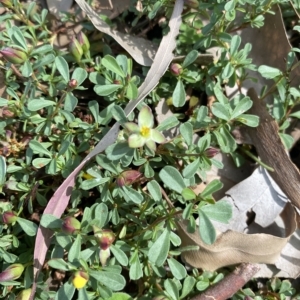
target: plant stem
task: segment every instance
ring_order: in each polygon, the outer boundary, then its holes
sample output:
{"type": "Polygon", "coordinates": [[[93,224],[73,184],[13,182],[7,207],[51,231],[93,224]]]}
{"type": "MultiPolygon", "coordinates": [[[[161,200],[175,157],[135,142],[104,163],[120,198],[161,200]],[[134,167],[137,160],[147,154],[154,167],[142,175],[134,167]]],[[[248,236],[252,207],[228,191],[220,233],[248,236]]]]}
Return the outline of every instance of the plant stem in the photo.
{"type": "Polygon", "coordinates": [[[242,151],[251,158],[263,167],[269,171],[274,172],[274,169],[271,167],[262,162],[259,158],[254,155],[249,151],[247,149],[241,148],[240,147],[241,151],[242,151]]]}

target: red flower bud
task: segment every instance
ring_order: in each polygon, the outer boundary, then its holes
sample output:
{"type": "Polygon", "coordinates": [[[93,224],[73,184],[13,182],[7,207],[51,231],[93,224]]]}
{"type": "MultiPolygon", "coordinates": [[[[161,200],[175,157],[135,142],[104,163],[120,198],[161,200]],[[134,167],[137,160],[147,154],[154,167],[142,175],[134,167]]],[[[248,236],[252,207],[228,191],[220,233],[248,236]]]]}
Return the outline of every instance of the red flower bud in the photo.
{"type": "Polygon", "coordinates": [[[21,64],[27,60],[27,54],[22,50],[15,48],[8,47],[3,49],[0,52],[6,60],[14,64],[21,64]]]}
{"type": "Polygon", "coordinates": [[[24,270],[24,266],[21,264],[12,264],[2,272],[0,274],[0,282],[2,282],[11,281],[19,278],[22,274],[24,270]]]}
{"type": "Polygon", "coordinates": [[[81,270],[74,272],[72,282],[75,288],[80,289],[84,287],[88,281],[89,280],[89,276],[87,272],[81,270]]]}
{"type": "Polygon", "coordinates": [[[110,247],[110,245],[114,242],[115,238],[115,236],[113,232],[109,229],[102,229],[96,226],[93,226],[94,235],[99,244],[99,245],[102,250],[105,250],[110,247]]]}
{"type": "Polygon", "coordinates": [[[2,215],[2,222],[5,224],[11,224],[15,222],[18,218],[17,213],[13,211],[5,211],[2,215]]]}
{"type": "Polygon", "coordinates": [[[204,152],[205,156],[209,158],[213,158],[215,156],[219,153],[220,153],[220,150],[216,148],[212,147],[207,148],[204,152]]]}
{"type": "Polygon", "coordinates": [[[73,89],[77,87],[78,83],[76,79],[72,79],[68,82],[68,86],[73,89]]]}
{"type": "Polygon", "coordinates": [[[116,184],[120,187],[127,186],[132,184],[138,180],[142,175],[142,173],[136,170],[128,170],[121,173],[116,180],[116,184]]]}
{"type": "Polygon", "coordinates": [[[177,63],[173,63],[173,65],[172,63],[169,69],[172,74],[176,76],[179,76],[183,71],[183,69],[181,65],[177,63]]]}
{"type": "Polygon", "coordinates": [[[81,224],[76,218],[69,216],[65,218],[62,225],[62,230],[64,233],[71,234],[75,234],[79,232],[81,228],[81,224]]]}
{"type": "Polygon", "coordinates": [[[77,37],[78,41],[82,48],[84,54],[85,54],[89,51],[90,47],[90,44],[88,39],[86,35],[81,31],[77,34],[77,37]]]}

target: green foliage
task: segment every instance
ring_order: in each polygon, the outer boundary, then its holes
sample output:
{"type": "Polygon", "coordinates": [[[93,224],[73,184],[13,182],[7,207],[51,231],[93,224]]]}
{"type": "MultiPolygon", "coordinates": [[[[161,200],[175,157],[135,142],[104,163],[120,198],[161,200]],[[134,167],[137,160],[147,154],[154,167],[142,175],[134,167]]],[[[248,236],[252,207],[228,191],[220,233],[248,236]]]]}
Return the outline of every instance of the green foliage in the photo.
{"type": "MultiPolygon", "coordinates": [[[[7,95],[0,96],[0,154],[0,193],[3,200],[0,204],[0,213],[16,211],[16,221],[0,225],[0,266],[3,271],[9,264],[20,263],[25,266],[24,274],[16,281],[4,283],[0,298],[15,299],[20,289],[30,288],[32,284],[32,259],[38,223],[54,232],[47,262],[49,268],[67,272],[57,291],[49,291],[47,284],[51,274],[46,268],[42,269],[35,299],[110,299],[114,300],[162,297],[175,300],[190,298],[222,279],[226,271],[210,272],[187,269],[181,258],[181,240],[176,233],[176,223],[179,215],[189,222],[189,231],[198,233],[205,243],[214,244],[216,237],[214,222],[228,223],[232,215],[232,207],[225,201],[214,198],[214,194],[224,186],[219,180],[212,181],[197,195],[193,188],[206,181],[207,172],[214,166],[223,169],[223,164],[213,158],[219,150],[234,157],[238,154],[239,147],[231,133],[237,126],[257,127],[260,119],[248,113],[253,104],[249,97],[242,95],[229,99],[224,91],[224,85],[231,87],[246,80],[248,70],[257,70],[263,77],[274,81],[274,102],[269,108],[280,127],[280,136],[288,149],[294,141],[284,132],[290,125],[290,118],[300,118],[300,111],[293,110],[300,102],[300,90],[289,86],[288,76],[293,67],[296,49],[288,55],[286,72],[267,66],[255,66],[248,56],[251,51],[251,44],[243,44],[240,36],[231,33],[244,26],[263,27],[265,13],[271,13],[272,5],[280,1],[199,1],[192,11],[188,5],[182,17],[183,21],[177,41],[176,55],[184,55],[162,78],[157,86],[145,100],[149,111],[145,122],[145,106],[141,105],[127,119],[124,109],[128,102],[137,98],[138,89],[148,69],[135,63],[128,53],[122,54],[112,39],[96,31],[88,20],[81,22],[90,46],[80,44],[79,35],[66,51],[52,46],[58,32],[51,25],[51,19],[46,9],[41,10],[33,1],[29,5],[13,0],[13,5],[0,19],[5,28],[0,33],[3,49],[1,61],[7,95]],[[61,219],[42,212],[58,187],[103,137],[116,120],[122,125],[117,140],[79,172],[68,208],[61,219]],[[83,270],[89,277],[85,286],[77,291],[72,281],[73,273],[83,270]],[[219,47],[220,58],[199,63],[202,54],[211,46],[219,47]],[[213,96],[216,100],[209,108],[201,95],[213,96]],[[123,178],[128,171],[140,172],[138,178],[123,178]],[[156,124],[164,108],[172,114],[156,124]],[[73,224],[64,223],[75,219],[79,228],[71,231],[73,224]],[[158,109],[161,99],[167,99],[162,111],[158,109]],[[203,25],[203,15],[210,21],[203,25]],[[130,136],[134,136],[134,143],[129,143],[130,136]],[[17,19],[21,26],[13,25],[17,19]],[[123,184],[117,183],[121,175],[123,184]],[[69,232],[63,229],[68,225],[69,232]]],[[[107,20],[113,28],[125,24],[133,32],[139,33],[145,21],[157,22],[161,17],[168,18],[175,1],[159,0],[144,1],[139,12],[134,4],[116,20],[107,20]],[[133,21],[128,22],[127,13],[133,21]]],[[[276,293],[281,299],[296,294],[289,281],[273,280],[269,284],[270,293],[276,293]]],[[[75,26],[75,14],[62,14],[62,27],[67,22],[75,26]]],[[[244,289],[236,294],[233,299],[243,299],[244,295],[255,296],[254,292],[244,289]]],[[[169,29],[161,23],[162,33],[166,34],[169,29]]]]}

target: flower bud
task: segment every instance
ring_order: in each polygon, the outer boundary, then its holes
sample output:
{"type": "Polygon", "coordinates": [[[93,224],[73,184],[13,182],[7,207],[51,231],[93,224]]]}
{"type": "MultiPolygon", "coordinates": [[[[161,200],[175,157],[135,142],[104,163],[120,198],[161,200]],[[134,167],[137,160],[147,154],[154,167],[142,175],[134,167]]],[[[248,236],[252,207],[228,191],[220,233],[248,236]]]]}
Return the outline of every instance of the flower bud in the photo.
{"type": "Polygon", "coordinates": [[[110,249],[108,248],[104,250],[102,249],[100,250],[99,257],[102,267],[105,267],[107,263],[107,261],[110,256],[110,249]]]}
{"type": "Polygon", "coordinates": [[[136,170],[128,170],[121,173],[116,180],[116,182],[117,186],[121,187],[130,185],[137,181],[142,175],[142,173],[136,170]]]}
{"type": "Polygon", "coordinates": [[[0,274],[0,282],[2,282],[11,281],[19,278],[22,274],[24,270],[24,266],[21,264],[12,264],[2,272],[0,274]]]}
{"type": "Polygon", "coordinates": [[[72,79],[68,82],[68,86],[73,89],[77,87],[78,83],[76,79],[72,79]]]}
{"type": "Polygon", "coordinates": [[[89,276],[87,272],[80,270],[81,271],[76,271],[73,275],[73,277],[72,282],[75,288],[80,289],[84,287],[88,281],[89,280],[89,276]]]}
{"type": "Polygon", "coordinates": [[[90,44],[88,39],[86,35],[81,31],[77,34],[77,37],[78,41],[82,48],[84,54],[88,53],[88,52],[90,48],[90,44]]]}
{"type": "Polygon", "coordinates": [[[6,60],[14,64],[21,64],[27,60],[27,54],[22,50],[15,48],[8,47],[3,49],[0,52],[6,60]]]}
{"type": "Polygon", "coordinates": [[[30,299],[31,291],[32,289],[31,288],[23,290],[17,295],[16,300],[28,300],[30,299]]]}
{"type": "Polygon", "coordinates": [[[183,71],[183,69],[181,65],[177,63],[173,63],[173,65],[172,63],[169,69],[172,74],[176,76],[179,76],[183,71]]]}
{"type": "Polygon", "coordinates": [[[2,110],[2,116],[5,117],[13,117],[15,115],[14,112],[13,112],[7,107],[3,107],[2,110]]]}
{"type": "Polygon", "coordinates": [[[204,152],[205,156],[209,158],[212,158],[217,155],[220,151],[219,149],[212,147],[207,148],[204,152]]]}
{"type": "Polygon", "coordinates": [[[11,8],[13,7],[12,0],[0,0],[0,5],[1,3],[4,7],[11,8]]]}
{"type": "Polygon", "coordinates": [[[199,6],[199,2],[196,0],[184,0],[184,4],[189,7],[194,8],[198,8],[199,6]]]}
{"type": "Polygon", "coordinates": [[[69,46],[69,50],[70,52],[74,57],[77,63],[78,62],[79,62],[83,54],[83,50],[80,44],[77,39],[73,39],[70,44],[69,46]]]}
{"type": "Polygon", "coordinates": [[[62,225],[62,230],[64,233],[71,234],[75,234],[79,232],[81,228],[81,224],[76,218],[69,216],[65,218],[62,225]]]}
{"type": "Polygon", "coordinates": [[[11,224],[15,222],[18,218],[17,213],[13,211],[5,211],[2,215],[2,222],[5,224],[11,224]]]}
{"type": "Polygon", "coordinates": [[[114,242],[115,238],[115,236],[113,232],[109,229],[102,229],[96,226],[93,226],[94,235],[99,244],[99,245],[102,250],[105,250],[110,247],[110,245],[114,242]]]}

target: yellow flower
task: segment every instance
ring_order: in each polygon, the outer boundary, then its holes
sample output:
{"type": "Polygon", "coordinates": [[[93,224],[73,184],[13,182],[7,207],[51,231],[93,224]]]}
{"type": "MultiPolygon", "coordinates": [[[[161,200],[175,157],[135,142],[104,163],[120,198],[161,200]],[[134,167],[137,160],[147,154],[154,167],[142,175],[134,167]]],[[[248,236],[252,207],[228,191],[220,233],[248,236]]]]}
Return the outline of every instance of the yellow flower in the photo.
{"type": "Polygon", "coordinates": [[[78,271],[74,273],[73,277],[72,282],[75,288],[80,289],[84,287],[88,281],[89,280],[89,276],[86,272],[82,271],[78,271]]]}

